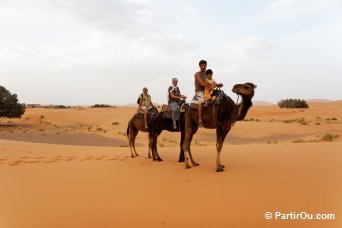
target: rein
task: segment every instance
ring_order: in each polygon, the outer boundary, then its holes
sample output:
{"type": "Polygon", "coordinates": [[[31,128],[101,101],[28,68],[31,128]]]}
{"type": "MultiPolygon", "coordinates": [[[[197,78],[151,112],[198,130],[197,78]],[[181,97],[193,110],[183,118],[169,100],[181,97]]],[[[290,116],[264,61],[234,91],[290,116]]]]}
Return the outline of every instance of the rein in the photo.
{"type": "MultiPolygon", "coordinates": [[[[231,125],[232,126],[234,126],[236,121],[237,121],[237,116],[239,112],[238,108],[237,107],[234,111],[234,119],[231,125]]],[[[236,106],[238,106],[239,103],[237,102],[239,102],[240,94],[237,93],[238,97],[237,98],[236,106]]]]}

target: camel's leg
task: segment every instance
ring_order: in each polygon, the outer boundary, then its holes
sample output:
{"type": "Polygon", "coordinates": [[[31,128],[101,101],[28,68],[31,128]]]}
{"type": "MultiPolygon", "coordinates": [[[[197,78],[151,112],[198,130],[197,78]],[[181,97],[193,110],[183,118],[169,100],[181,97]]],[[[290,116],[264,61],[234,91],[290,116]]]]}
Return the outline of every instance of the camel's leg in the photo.
{"type": "Polygon", "coordinates": [[[189,149],[189,153],[190,159],[191,161],[193,166],[198,166],[199,164],[200,163],[196,163],[193,158],[192,156],[191,149],[191,144],[193,137],[193,135],[197,132],[198,126],[196,125],[197,126],[193,126],[192,134],[190,138],[189,149]]]}
{"type": "Polygon", "coordinates": [[[158,136],[159,136],[161,132],[155,132],[153,133],[152,148],[152,152],[153,160],[162,161],[162,160],[159,155],[157,149],[157,144],[158,136]]]}
{"type": "Polygon", "coordinates": [[[132,121],[129,122],[128,131],[127,130],[128,134],[129,135],[127,135],[129,143],[131,153],[131,157],[133,158],[135,157],[133,153],[133,129],[132,125],[133,125],[132,121]]]}
{"type": "Polygon", "coordinates": [[[190,145],[190,140],[192,132],[192,129],[191,128],[187,128],[185,134],[185,139],[183,147],[184,151],[185,167],[187,169],[192,167],[188,164],[189,157],[190,145]]]}
{"type": "Polygon", "coordinates": [[[133,148],[135,155],[135,156],[139,156],[140,155],[136,152],[135,145],[135,141],[136,137],[138,134],[139,130],[137,128],[133,127],[131,128],[134,128],[134,131],[131,132],[133,132],[132,143],[133,148]]]}
{"type": "Polygon", "coordinates": [[[148,158],[149,158],[153,157],[151,155],[152,147],[152,143],[153,139],[151,135],[152,134],[149,134],[149,138],[148,149],[148,158]]]}
{"type": "Polygon", "coordinates": [[[183,143],[184,145],[185,132],[184,132],[185,130],[181,128],[181,134],[180,149],[179,162],[183,162],[185,161],[184,154],[183,143]]]}
{"type": "Polygon", "coordinates": [[[187,169],[191,168],[191,167],[188,162],[189,158],[188,152],[190,151],[190,146],[192,134],[192,124],[193,120],[191,118],[191,111],[187,111],[185,115],[185,137],[183,146],[184,152],[185,164],[185,168],[187,169]]]}
{"type": "Polygon", "coordinates": [[[221,164],[220,159],[220,155],[223,145],[223,141],[224,143],[225,138],[231,127],[224,127],[220,126],[216,128],[217,141],[216,146],[217,150],[216,167],[216,172],[220,172],[224,171],[225,166],[221,164]]]}
{"type": "Polygon", "coordinates": [[[131,154],[131,158],[134,158],[135,157],[133,153],[133,144],[129,136],[129,143],[131,154]]]}
{"type": "Polygon", "coordinates": [[[160,134],[159,132],[157,135],[156,133],[155,140],[155,153],[157,161],[163,161],[160,157],[158,152],[157,149],[157,143],[158,137],[160,134]]]}
{"type": "Polygon", "coordinates": [[[156,151],[155,153],[156,149],[157,151],[156,144],[157,139],[156,141],[155,136],[152,136],[151,141],[152,139],[151,144],[151,150],[153,161],[157,160],[156,157],[156,151]]]}

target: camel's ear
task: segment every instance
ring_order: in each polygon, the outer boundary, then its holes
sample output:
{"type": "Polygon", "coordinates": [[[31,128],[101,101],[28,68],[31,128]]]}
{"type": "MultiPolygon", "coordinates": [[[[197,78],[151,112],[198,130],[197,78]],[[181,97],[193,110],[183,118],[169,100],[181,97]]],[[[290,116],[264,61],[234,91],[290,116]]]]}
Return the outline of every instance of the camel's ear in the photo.
{"type": "Polygon", "coordinates": [[[257,85],[253,84],[254,83],[246,82],[248,83],[244,83],[250,85],[253,89],[257,88],[257,85]]]}

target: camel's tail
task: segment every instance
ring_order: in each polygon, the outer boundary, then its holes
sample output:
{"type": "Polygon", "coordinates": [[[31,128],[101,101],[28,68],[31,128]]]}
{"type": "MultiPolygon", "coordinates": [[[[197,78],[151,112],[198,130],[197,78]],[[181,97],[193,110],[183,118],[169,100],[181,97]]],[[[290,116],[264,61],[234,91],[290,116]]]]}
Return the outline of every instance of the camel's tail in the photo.
{"type": "Polygon", "coordinates": [[[132,118],[128,123],[127,130],[126,131],[127,139],[129,140],[130,127],[132,123],[132,118]]]}
{"type": "Polygon", "coordinates": [[[126,134],[126,135],[129,140],[129,124],[127,127],[126,134]]]}

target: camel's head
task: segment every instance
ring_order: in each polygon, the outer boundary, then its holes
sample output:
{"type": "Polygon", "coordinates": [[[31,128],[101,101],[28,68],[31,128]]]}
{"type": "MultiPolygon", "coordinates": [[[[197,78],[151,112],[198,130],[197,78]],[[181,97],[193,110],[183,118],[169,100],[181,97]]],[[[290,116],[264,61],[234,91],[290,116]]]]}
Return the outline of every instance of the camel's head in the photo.
{"type": "Polygon", "coordinates": [[[241,84],[237,84],[233,86],[232,92],[233,92],[244,97],[250,98],[251,99],[254,95],[254,91],[257,86],[255,84],[248,82],[247,83],[241,84]]]}

